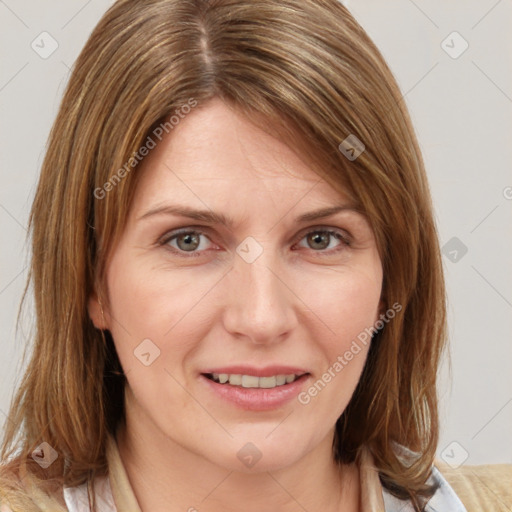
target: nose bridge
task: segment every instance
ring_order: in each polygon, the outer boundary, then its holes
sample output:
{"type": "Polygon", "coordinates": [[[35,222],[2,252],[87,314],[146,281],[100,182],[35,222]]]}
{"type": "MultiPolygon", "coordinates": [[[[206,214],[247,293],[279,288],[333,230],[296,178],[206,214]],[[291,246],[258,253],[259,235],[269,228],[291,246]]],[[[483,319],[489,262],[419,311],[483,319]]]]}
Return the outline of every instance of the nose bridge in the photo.
{"type": "Polygon", "coordinates": [[[282,264],[269,247],[265,248],[253,262],[237,254],[230,277],[227,304],[225,315],[225,327],[234,334],[244,335],[259,343],[266,343],[276,341],[293,328],[296,322],[293,295],[287,288],[280,275],[284,276],[282,264]]]}

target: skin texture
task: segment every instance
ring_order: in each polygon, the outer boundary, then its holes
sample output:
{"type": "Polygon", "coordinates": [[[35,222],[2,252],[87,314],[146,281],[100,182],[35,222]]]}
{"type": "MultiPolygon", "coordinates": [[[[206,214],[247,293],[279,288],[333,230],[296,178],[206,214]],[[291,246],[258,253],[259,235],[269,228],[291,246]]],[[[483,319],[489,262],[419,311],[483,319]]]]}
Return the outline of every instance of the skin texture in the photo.
{"type": "Polygon", "coordinates": [[[290,148],[261,130],[217,98],[187,115],[142,162],[141,175],[123,236],[109,258],[106,275],[110,306],[102,312],[94,295],[89,302],[89,312],[97,328],[110,329],[128,381],[126,392],[127,427],[118,433],[119,450],[142,510],[183,511],[340,510],[355,511],[360,509],[358,475],[355,465],[336,466],[331,456],[334,425],[351,398],[361,374],[369,346],[363,348],[306,406],[295,399],[271,411],[248,411],[217,398],[199,375],[211,366],[247,364],[260,368],[274,364],[298,366],[310,373],[302,389],[307,390],[349,347],[358,334],[378,320],[382,282],[382,267],[372,230],[363,215],[348,209],[327,218],[300,223],[295,220],[301,214],[349,201],[312,171],[290,148]],[[139,220],[147,211],[163,205],[178,204],[225,214],[235,222],[229,227],[167,214],[155,214],[139,220]],[[201,229],[200,245],[188,242],[199,256],[189,256],[183,236],[159,245],[158,241],[178,228],[201,229]],[[133,353],[144,339],[151,339],[161,354],[147,367],[133,353]],[[264,252],[250,264],[235,251],[248,236],[255,239],[264,252]],[[262,458],[249,469],[236,455],[249,442],[256,446],[262,458]],[[314,233],[329,228],[348,238],[349,245],[332,235],[319,242],[314,233]]]}

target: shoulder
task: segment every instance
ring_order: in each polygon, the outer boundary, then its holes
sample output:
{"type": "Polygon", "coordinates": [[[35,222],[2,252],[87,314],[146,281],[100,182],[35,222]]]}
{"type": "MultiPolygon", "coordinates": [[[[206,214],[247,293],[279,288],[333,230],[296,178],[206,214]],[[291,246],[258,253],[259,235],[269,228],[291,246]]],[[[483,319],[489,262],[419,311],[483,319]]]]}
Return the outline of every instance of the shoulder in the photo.
{"type": "MultiPolygon", "coordinates": [[[[437,489],[434,495],[428,501],[425,507],[425,512],[468,512],[455,492],[446,479],[435,465],[432,465],[432,471],[427,483],[432,484],[437,484],[437,489]]],[[[411,502],[400,500],[390,493],[387,489],[383,488],[383,495],[385,507],[385,512],[414,512],[414,508],[411,502]]],[[[398,456],[407,464],[420,455],[418,454],[401,445],[394,443],[394,449],[398,456]]]]}
{"type": "Polygon", "coordinates": [[[438,482],[439,487],[434,495],[430,500],[426,509],[434,511],[439,510],[440,511],[444,509],[455,512],[467,512],[463,504],[453,489],[435,465],[432,468],[432,477],[438,482]]]}
{"type": "MultiPolygon", "coordinates": [[[[430,498],[425,507],[425,512],[468,512],[454,491],[447,481],[435,466],[433,466],[429,483],[437,482],[438,487],[434,495],[430,498]]],[[[383,488],[383,495],[385,507],[385,512],[414,512],[413,504],[409,501],[402,501],[391,494],[387,489],[383,488]]]]}

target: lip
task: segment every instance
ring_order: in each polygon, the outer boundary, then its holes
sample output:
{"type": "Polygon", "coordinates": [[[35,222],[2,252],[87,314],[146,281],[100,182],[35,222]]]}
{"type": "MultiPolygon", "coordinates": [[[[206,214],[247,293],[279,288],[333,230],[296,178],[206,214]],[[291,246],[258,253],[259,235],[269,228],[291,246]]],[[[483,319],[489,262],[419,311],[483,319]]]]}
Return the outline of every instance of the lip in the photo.
{"type": "Polygon", "coordinates": [[[267,411],[279,409],[294,399],[301,391],[305,386],[306,381],[309,380],[310,374],[301,370],[288,368],[284,372],[282,367],[275,367],[256,370],[243,367],[243,373],[239,367],[230,367],[204,373],[224,373],[252,375],[265,377],[280,374],[302,373],[301,377],[297,378],[294,382],[273,388],[244,388],[240,386],[234,386],[227,384],[220,384],[210,379],[203,374],[199,375],[200,381],[204,383],[210,393],[217,398],[234,406],[240,409],[251,411],[267,411]]]}
{"type": "Polygon", "coordinates": [[[308,371],[302,368],[280,365],[273,365],[260,368],[244,365],[234,365],[236,366],[231,366],[212,368],[207,369],[201,372],[203,374],[215,373],[248,375],[260,377],[268,377],[276,375],[290,375],[288,374],[302,375],[308,373],[308,371]]]}

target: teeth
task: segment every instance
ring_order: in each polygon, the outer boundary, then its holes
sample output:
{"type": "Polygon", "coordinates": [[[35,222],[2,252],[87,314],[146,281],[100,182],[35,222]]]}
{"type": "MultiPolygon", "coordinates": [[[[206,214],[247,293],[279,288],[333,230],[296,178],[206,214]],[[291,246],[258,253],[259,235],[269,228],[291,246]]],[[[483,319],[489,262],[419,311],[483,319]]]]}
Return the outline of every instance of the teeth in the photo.
{"type": "Polygon", "coordinates": [[[229,375],[229,384],[234,385],[242,385],[242,375],[236,374],[232,375],[229,375]]]}
{"type": "Polygon", "coordinates": [[[273,388],[294,382],[300,375],[290,374],[285,375],[283,374],[267,377],[260,377],[249,375],[212,373],[211,375],[214,381],[224,384],[228,383],[230,385],[240,386],[246,388],[260,388],[269,389],[273,388]]]}
{"type": "Polygon", "coordinates": [[[259,387],[264,388],[272,388],[276,387],[276,378],[277,377],[274,376],[270,377],[261,377],[257,380],[259,380],[259,387]]]}
{"type": "MultiPolygon", "coordinates": [[[[242,387],[247,388],[252,388],[259,387],[259,378],[255,376],[246,375],[242,375],[242,387]]],[[[231,384],[231,379],[230,382],[231,384]]]]}

